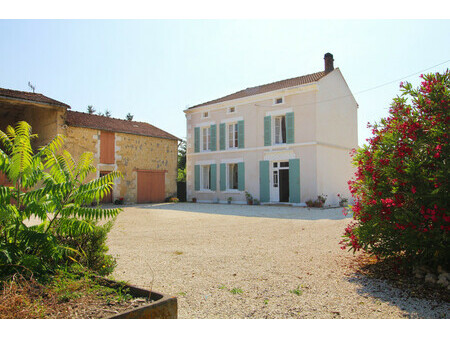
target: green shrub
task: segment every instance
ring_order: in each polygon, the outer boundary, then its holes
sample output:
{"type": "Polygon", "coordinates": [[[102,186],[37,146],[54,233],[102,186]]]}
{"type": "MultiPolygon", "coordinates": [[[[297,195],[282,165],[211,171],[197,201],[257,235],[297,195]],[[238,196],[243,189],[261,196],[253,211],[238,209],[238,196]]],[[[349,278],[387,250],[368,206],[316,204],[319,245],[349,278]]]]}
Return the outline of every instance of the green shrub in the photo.
{"type": "Polygon", "coordinates": [[[368,139],[369,143],[354,153],[354,164],[357,168],[354,179],[349,182],[350,190],[354,198],[354,204],[352,208],[354,221],[345,230],[343,248],[349,247],[354,250],[362,249],[381,258],[399,257],[408,263],[426,264],[432,266],[441,265],[449,267],[450,259],[449,230],[450,232],[449,195],[450,161],[449,132],[450,74],[448,70],[443,74],[430,74],[424,76],[420,88],[414,90],[410,83],[400,84],[402,95],[394,99],[387,118],[372,127],[373,138],[368,139]]]}
{"type": "MultiPolygon", "coordinates": [[[[121,209],[108,209],[85,207],[93,202],[97,202],[111,191],[114,179],[122,176],[119,172],[113,172],[84,184],[85,177],[97,169],[92,165],[93,153],[83,153],[77,163],[67,151],[60,150],[64,138],[59,135],[47,145],[33,152],[30,141],[38,136],[31,134],[31,126],[25,122],[19,122],[15,129],[10,126],[4,132],[0,130],[0,173],[5,174],[11,186],[0,186],[0,276],[6,276],[16,271],[38,275],[54,271],[61,266],[66,266],[72,262],[83,261],[84,257],[97,257],[104,248],[101,243],[105,234],[98,234],[97,221],[117,216],[121,209]],[[74,240],[88,237],[86,246],[80,245],[66,246],[68,239],[74,240]],[[27,226],[27,221],[31,217],[39,221],[37,225],[27,226]],[[78,251],[78,247],[89,250],[86,252],[78,251]],[[94,249],[94,243],[99,246],[94,249]]],[[[98,269],[98,262],[87,260],[85,262],[98,269]]],[[[107,266],[112,266],[111,261],[107,266]]],[[[104,260],[108,260],[105,255],[104,260]]]]}
{"type": "Polygon", "coordinates": [[[77,258],[77,263],[90,270],[95,272],[100,275],[106,276],[112,273],[117,264],[116,260],[113,256],[108,254],[108,248],[106,244],[107,236],[114,224],[114,220],[111,220],[102,225],[92,225],[92,232],[72,237],[63,237],[59,238],[59,241],[64,244],[80,253],[77,258]]]}

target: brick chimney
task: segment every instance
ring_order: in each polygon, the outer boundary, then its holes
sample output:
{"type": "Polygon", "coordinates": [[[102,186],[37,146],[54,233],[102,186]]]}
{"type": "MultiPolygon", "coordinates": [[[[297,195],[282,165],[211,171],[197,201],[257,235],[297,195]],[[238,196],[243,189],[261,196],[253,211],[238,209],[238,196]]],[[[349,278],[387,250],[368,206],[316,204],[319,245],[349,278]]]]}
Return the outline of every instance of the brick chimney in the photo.
{"type": "Polygon", "coordinates": [[[325,74],[327,74],[332,71],[334,70],[333,60],[334,62],[333,55],[331,53],[327,53],[324,55],[325,65],[325,74]]]}

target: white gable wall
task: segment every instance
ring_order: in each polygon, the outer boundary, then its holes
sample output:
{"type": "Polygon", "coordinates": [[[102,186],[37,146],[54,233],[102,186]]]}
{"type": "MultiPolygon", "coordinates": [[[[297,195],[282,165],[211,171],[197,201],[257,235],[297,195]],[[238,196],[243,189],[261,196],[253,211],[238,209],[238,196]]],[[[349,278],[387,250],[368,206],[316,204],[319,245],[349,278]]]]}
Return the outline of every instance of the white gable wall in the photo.
{"type": "Polygon", "coordinates": [[[336,69],[330,73],[319,81],[319,90],[317,94],[318,104],[317,102],[316,129],[318,146],[317,149],[317,186],[318,194],[323,194],[328,195],[327,203],[336,204],[338,201],[337,193],[349,198],[350,196],[347,182],[352,177],[355,170],[351,163],[351,158],[349,154],[352,148],[358,148],[357,121],[357,104],[339,69],[336,69]]]}

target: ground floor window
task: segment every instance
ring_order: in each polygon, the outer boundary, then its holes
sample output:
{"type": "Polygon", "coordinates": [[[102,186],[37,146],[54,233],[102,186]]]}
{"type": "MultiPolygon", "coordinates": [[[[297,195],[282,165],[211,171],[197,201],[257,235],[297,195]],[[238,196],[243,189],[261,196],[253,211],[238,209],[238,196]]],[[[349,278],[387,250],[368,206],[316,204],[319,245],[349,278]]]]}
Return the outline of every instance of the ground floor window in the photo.
{"type": "Polygon", "coordinates": [[[237,163],[231,163],[233,164],[228,164],[228,189],[233,190],[237,190],[238,188],[238,167],[237,163]]]}
{"type": "Polygon", "coordinates": [[[206,190],[210,190],[211,186],[211,166],[209,165],[203,165],[205,166],[201,166],[201,178],[202,176],[201,185],[201,189],[206,190]]]}

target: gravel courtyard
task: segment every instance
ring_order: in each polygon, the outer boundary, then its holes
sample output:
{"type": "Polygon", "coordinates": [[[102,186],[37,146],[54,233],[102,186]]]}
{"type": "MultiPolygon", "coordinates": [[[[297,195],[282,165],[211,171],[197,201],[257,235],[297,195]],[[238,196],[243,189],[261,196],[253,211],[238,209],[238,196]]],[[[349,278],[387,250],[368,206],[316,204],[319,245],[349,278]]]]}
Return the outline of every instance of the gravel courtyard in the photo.
{"type": "Polygon", "coordinates": [[[109,236],[108,243],[112,254],[118,258],[118,266],[113,274],[117,278],[141,286],[178,297],[178,318],[450,318],[450,304],[410,298],[403,292],[383,282],[354,274],[348,267],[353,258],[352,254],[342,250],[338,243],[349,218],[345,218],[339,208],[323,210],[291,207],[180,203],[125,206],[109,236]]]}

